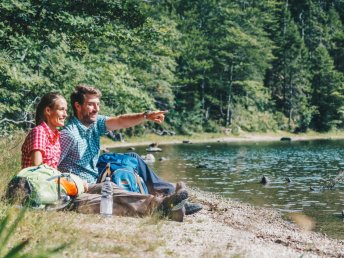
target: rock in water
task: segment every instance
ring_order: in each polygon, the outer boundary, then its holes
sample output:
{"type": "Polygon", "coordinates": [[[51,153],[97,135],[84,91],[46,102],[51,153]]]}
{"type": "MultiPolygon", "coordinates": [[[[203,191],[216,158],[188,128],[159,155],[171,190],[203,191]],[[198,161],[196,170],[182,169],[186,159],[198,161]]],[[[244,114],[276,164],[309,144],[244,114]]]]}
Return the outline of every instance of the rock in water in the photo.
{"type": "Polygon", "coordinates": [[[292,139],[290,137],[283,137],[279,140],[282,141],[290,142],[292,139]]]}
{"type": "Polygon", "coordinates": [[[161,148],[155,147],[150,147],[145,150],[148,152],[160,152],[163,150],[161,148]]]}
{"type": "Polygon", "coordinates": [[[265,176],[264,175],[261,179],[260,183],[264,185],[265,185],[269,183],[269,179],[265,176]]]}
{"type": "Polygon", "coordinates": [[[141,158],[147,163],[151,163],[155,162],[155,158],[153,154],[149,154],[145,155],[142,155],[141,158]]]}

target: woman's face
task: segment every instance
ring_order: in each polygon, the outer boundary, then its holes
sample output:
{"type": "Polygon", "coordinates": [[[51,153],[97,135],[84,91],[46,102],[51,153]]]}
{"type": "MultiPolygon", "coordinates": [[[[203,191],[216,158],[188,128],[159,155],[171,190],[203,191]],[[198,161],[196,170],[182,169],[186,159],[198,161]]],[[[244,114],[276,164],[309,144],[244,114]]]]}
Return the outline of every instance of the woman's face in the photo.
{"type": "Polygon", "coordinates": [[[48,107],[46,108],[45,112],[45,116],[47,123],[50,128],[55,129],[58,127],[64,126],[65,119],[67,118],[67,103],[65,99],[63,98],[58,98],[55,102],[54,106],[52,108],[48,107]]]}

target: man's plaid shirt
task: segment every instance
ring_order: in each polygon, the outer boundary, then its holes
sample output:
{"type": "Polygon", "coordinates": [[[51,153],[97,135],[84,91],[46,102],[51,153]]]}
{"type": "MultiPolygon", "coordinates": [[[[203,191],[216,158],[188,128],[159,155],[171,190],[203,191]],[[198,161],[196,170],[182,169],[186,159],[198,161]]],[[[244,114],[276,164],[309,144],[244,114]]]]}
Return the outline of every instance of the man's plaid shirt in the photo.
{"type": "Polygon", "coordinates": [[[98,176],[96,165],[99,157],[100,147],[100,136],[105,134],[106,130],[106,126],[105,124],[107,117],[99,115],[96,122],[89,127],[84,126],[76,117],[72,117],[61,133],[61,156],[58,168],[61,172],[71,172],[79,176],[89,183],[95,183],[98,176]]]}

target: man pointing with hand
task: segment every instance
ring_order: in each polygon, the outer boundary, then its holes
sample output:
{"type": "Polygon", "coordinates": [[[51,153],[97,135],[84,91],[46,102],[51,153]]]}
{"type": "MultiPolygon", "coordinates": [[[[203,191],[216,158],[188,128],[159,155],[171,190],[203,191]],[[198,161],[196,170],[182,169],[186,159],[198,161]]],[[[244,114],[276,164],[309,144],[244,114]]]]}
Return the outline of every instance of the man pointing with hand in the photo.
{"type": "MultiPolygon", "coordinates": [[[[139,113],[127,114],[118,116],[110,117],[99,115],[101,92],[96,88],[86,85],[79,85],[71,95],[71,104],[73,109],[74,115],[65,127],[61,132],[61,156],[58,168],[65,173],[71,171],[85,180],[90,184],[96,183],[98,174],[96,165],[99,157],[100,147],[100,136],[104,135],[108,131],[116,130],[135,126],[146,120],[149,120],[158,123],[163,123],[166,111],[150,111],[139,113]]],[[[170,184],[166,182],[165,189],[166,193],[171,193],[174,187],[170,184]]],[[[144,172],[142,176],[144,180],[148,179],[148,183],[155,183],[149,178],[144,178],[144,172]]],[[[152,184],[151,188],[155,188],[152,184]]]]}
{"type": "MultiPolygon", "coordinates": [[[[96,183],[98,176],[98,171],[96,165],[99,157],[100,149],[100,136],[104,135],[108,131],[116,130],[135,126],[147,120],[162,124],[164,120],[166,111],[148,111],[140,113],[127,114],[113,117],[99,115],[101,92],[96,88],[86,85],[78,85],[75,90],[71,95],[71,104],[73,109],[74,115],[65,127],[61,132],[61,156],[58,168],[61,172],[71,172],[79,176],[90,184],[96,183]]],[[[141,158],[137,153],[129,153],[127,154],[138,159],[138,172],[145,182],[151,195],[158,193],[165,195],[175,193],[175,186],[163,180],[154,173],[141,158]]],[[[189,207],[195,212],[202,208],[198,205],[193,205],[189,207]]]]}

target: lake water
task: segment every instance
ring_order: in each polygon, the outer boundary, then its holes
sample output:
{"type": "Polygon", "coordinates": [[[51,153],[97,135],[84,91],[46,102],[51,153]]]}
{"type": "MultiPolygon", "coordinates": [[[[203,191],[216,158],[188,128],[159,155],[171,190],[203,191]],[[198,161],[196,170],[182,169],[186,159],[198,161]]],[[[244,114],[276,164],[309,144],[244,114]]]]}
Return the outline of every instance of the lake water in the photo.
{"type": "MultiPolygon", "coordinates": [[[[344,141],[335,140],[319,140],[315,141],[234,143],[189,144],[169,145],[161,145],[163,152],[153,154],[158,161],[150,164],[160,177],[172,182],[184,181],[190,186],[199,188],[203,190],[220,194],[226,197],[260,206],[275,208],[285,215],[296,212],[305,214],[315,220],[316,226],[315,230],[323,232],[332,237],[344,239],[344,224],[341,212],[344,208],[344,179],[336,183],[334,188],[330,190],[324,190],[323,188],[329,180],[333,179],[344,170],[344,141]],[[271,182],[265,186],[259,183],[264,174],[271,182]],[[167,160],[159,161],[161,157],[167,158],[167,160]]],[[[137,147],[135,151],[141,155],[147,154],[145,147],[137,147]]],[[[117,148],[116,152],[124,152],[128,150],[117,148]]]]}

